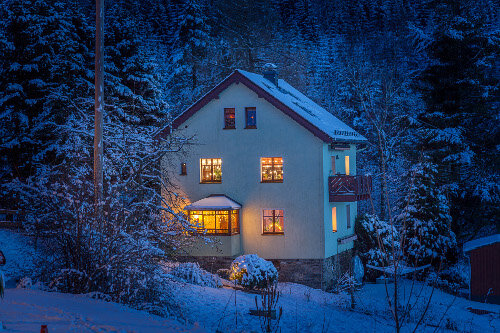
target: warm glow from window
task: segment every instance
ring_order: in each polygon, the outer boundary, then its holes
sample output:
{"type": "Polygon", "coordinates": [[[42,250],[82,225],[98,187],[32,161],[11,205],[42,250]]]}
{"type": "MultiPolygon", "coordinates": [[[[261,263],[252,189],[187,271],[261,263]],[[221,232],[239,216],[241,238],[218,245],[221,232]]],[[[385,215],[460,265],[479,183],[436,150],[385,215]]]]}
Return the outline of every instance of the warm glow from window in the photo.
{"type": "Polygon", "coordinates": [[[235,129],[235,109],[233,108],[225,108],[224,111],[224,119],[225,129],[235,129]]]}
{"type": "Polygon", "coordinates": [[[209,158],[207,159],[200,159],[200,181],[203,183],[221,183],[221,166],[222,162],[220,158],[209,158]]]}
{"type": "Polygon", "coordinates": [[[261,182],[283,182],[283,158],[279,157],[271,157],[269,158],[261,158],[261,182]]]}
{"type": "Polygon", "coordinates": [[[188,211],[188,218],[191,222],[192,226],[202,233],[223,235],[238,234],[239,232],[239,210],[223,210],[219,211],[211,210],[204,210],[202,211],[188,211]]]}
{"type": "Polygon", "coordinates": [[[349,156],[345,156],[345,174],[348,175],[350,174],[349,163],[349,156]]]}
{"type": "Polygon", "coordinates": [[[265,209],[263,212],[263,234],[284,234],[284,217],[283,210],[269,210],[265,209]]]}
{"type": "Polygon", "coordinates": [[[332,207],[332,228],[333,232],[337,232],[337,212],[336,207],[332,207]]]}

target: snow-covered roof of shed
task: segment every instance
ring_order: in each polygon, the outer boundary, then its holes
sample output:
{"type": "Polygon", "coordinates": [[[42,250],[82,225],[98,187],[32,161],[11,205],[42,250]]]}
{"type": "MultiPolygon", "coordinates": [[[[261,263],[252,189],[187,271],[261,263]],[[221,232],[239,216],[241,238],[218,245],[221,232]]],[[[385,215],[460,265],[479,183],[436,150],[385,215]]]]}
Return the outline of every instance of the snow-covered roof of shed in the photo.
{"type": "Polygon", "coordinates": [[[464,252],[469,252],[472,250],[485,246],[500,242],[500,234],[495,234],[495,235],[484,237],[467,242],[463,245],[463,248],[464,252]]]}
{"type": "Polygon", "coordinates": [[[236,202],[228,197],[222,194],[220,195],[211,195],[207,197],[192,203],[184,208],[186,210],[231,210],[240,209],[241,205],[236,202]]]}
{"type": "Polygon", "coordinates": [[[238,69],[239,72],[287,106],[306,120],[335,140],[344,141],[366,141],[366,138],[361,135],[325,109],[323,108],[282,79],[278,79],[277,86],[259,74],[253,73],[238,69]]]}
{"type": "Polygon", "coordinates": [[[259,97],[263,98],[322,140],[327,143],[337,142],[364,143],[367,139],[355,131],[336,117],[290,85],[282,79],[277,80],[277,85],[265,78],[261,75],[237,69],[231,74],[188,108],[173,120],[172,124],[161,131],[158,135],[161,136],[170,133],[170,130],[179,128],[185,121],[211,101],[219,98],[219,94],[234,83],[242,83],[250,89],[254,91],[259,97]]]}

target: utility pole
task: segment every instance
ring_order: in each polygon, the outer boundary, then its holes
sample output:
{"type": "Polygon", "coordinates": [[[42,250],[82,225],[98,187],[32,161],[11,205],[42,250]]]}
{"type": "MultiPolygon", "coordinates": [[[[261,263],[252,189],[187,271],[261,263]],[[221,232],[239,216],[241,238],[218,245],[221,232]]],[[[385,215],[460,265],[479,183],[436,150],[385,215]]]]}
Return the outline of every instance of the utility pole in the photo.
{"type": "Polygon", "coordinates": [[[104,0],[96,0],[96,26],[95,71],[95,120],[94,143],[94,188],[95,212],[98,219],[102,218],[101,217],[103,194],[103,120],[104,98],[104,0]]]}

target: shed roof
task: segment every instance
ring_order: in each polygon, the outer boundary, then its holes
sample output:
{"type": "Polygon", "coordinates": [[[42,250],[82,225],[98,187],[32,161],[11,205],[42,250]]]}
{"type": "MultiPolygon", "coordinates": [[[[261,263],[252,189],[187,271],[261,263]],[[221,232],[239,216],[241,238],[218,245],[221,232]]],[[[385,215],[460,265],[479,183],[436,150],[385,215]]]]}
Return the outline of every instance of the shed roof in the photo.
{"type": "Polygon", "coordinates": [[[190,211],[195,210],[231,210],[240,209],[241,205],[230,198],[222,194],[212,195],[192,203],[183,209],[190,211]]]}
{"type": "Polygon", "coordinates": [[[495,235],[484,237],[467,242],[463,245],[463,248],[464,252],[469,252],[475,249],[485,246],[500,242],[500,234],[495,234],[495,235]]]}
{"type": "Polygon", "coordinates": [[[212,100],[218,98],[219,94],[234,83],[242,83],[257,94],[257,96],[265,99],[270,103],[293,119],[323,141],[328,143],[338,141],[342,142],[363,143],[368,140],[325,109],[297,90],[282,79],[277,80],[277,86],[259,74],[249,72],[237,69],[209,92],[183,112],[173,121],[172,126],[173,130],[177,128],[195,113],[212,100]]]}

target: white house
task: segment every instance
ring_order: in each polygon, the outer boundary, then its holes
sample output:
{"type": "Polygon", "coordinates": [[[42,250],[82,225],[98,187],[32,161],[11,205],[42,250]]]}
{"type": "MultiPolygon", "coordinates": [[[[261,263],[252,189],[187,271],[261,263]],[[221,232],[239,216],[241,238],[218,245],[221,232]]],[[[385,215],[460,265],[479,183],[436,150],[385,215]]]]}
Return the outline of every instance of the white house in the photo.
{"type": "Polygon", "coordinates": [[[276,75],[272,69],[261,75],[241,70],[236,70],[173,121],[172,129],[179,134],[195,137],[197,144],[189,148],[189,153],[173,163],[178,172],[173,182],[188,201],[184,209],[199,231],[213,237],[217,246],[200,243],[188,249],[188,254],[206,266],[221,265],[228,269],[231,259],[242,254],[255,254],[273,261],[280,271],[280,279],[325,287],[325,282],[331,279],[331,267],[338,267],[339,260],[348,262],[355,237],[354,224],[357,212],[357,201],[367,199],[371,189],[371,177],[356,175],[356,145],[366,143],[366,139],[276,75]]]}

